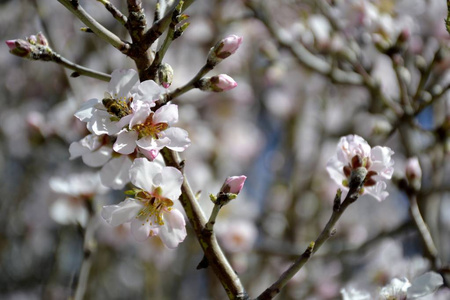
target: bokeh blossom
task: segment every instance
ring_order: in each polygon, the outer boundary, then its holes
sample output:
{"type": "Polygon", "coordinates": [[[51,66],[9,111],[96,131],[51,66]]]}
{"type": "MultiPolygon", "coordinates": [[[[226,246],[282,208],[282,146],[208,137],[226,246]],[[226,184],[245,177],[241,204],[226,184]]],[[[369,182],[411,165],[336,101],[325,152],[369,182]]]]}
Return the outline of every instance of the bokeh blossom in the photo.
{"type": "Polygon", "coordinates": [[[349,135],[341,138],[338,144],[336,154],[327,162],[327,170],[331,178],[342,188],[347,191],[349,187],[350,177],[353,171],[360,167],[366,168],[367,172],[364,183],[364,187],[361,194],[368,194],[380,201],[384,200],[388,195],[386,188],[386,184],[385,180],[391,179],[393,172],[393,167],[394,161],[390,158],[394,153],[390,148],[378,146],[371,148],[369,144],[361,137],[357,135],[349,135]]]}
{"type": "Polygon", "coordinates": [[[131,222],[131,230],[134,237],[139,241],[144,241],[150,236],[159,236],[163,243],[169,248],[176,248],[180,242],[182,242],[186,236],[185,222],[184,217],[180,211],[172,206],[181,194],[181,186],[183,179],[181,172],[174,168],[170,167],[163,167],[159,164],[155,162],[151,162],[144,158],[137,158],[130,169],[130,180],[136,187],[133,198],[127,198],[122,202],[116,205],[112,205],[104,206],[101,215],[111,226],[116,226],[124,223],[131,222]]]}

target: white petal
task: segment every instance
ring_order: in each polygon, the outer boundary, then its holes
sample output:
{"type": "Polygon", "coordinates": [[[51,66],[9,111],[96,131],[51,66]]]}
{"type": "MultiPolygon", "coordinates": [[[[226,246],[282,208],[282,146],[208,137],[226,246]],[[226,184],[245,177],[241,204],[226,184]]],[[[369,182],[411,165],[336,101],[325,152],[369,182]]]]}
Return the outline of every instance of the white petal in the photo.
{"type": "Polygon", "coordinates": [[[112,155],[112,148],[108,146],[103,146],[98,149],[98,150],[84,154],[82,157],[83,162],[87,165],[93,167],[97,167],[102,166],[108,162],[111,159],[112,155]]]}
{"type": "Polygon", "coordinates": [[[407,293],[407,299],[415,299],[434,293],[439,287],[443,285],[443,279],[441,275],[435,272],[431,271],[424,274],[414,279],[411,283],[411,287],[408,288],[407,293]]]}
{"type": "Polygon", "coordinates": [[[377,181],[375,186],[364,187],[364,193],[366,193],[370,195],[379,201],[384,201],[382,200],[386,199],[389,194],[386,190],[385,192],[386,187],[386,183],[382,181],[377,181]]]}
{"type": "Polygon", "coordinates": [[[130,121],[129,127],[130,129],[135,125],[144,123],[150,114],[151,112],[151,106],[149,103],[138,100],[134,100],[131,106],[133,110],[133,115],[130,121]]]}
{"type": "Polygon", "coordinates": [[[391,156],[395,153],[388,147],[375,146],[371,151],[371,155],[372,165],[370,166],[370,170],[376,171],[380,177],[381,176],[387,179],[391,179],[393,172],[392,166],[394,163],[391,156]]]}
{"type": "Polygon", "coordinates": [[[159,185],[158,182],[155,182],[155,176],[161,173],[162,167],[158,164],[154,162],[151,162],[144,158],[136,158],[134,162],[130,169],[129,173],[131,182],[136,186],[145,190],[149,192],[153,191],[155,187],[159,185]]]}
{"type": "Polygon", "coordinates": [[[86,122],[92,117],[94,109],[95,110],[96,110],[95,106],[100,103],[101,103],[99,99],[91,99],[85,102],[84,102],[80,108],[74,115],[77,118],[81,121],[86,122]]]}
{"type": "Polygon", "coordinates": [[[131,230],[134,237],[137,241],[145,241],[150,235],[154,235],[158,234],[158,232],[159,228],[153,226],[143,218],[138,218],[140,219],[135,219],[131,221],[131,230]]]}
{"type": "Polygon", "coordinates": [[[148,80],[143,82],[139,85],[138,90],[136,97],[138,99],[144,101],[148,103],[153,107],[155,105],[154,101],[159,100],[159,98],[161,94],[164,90],[157,84],[152,80],[148,80]]]}
{"type": "Polygon", "coordinates": [[[153,139],[152,137],[148,136],[138,140],[136,143],[137,145],[141,150],[141,152],[152,160],[157,156],[160,150],[161,149],[165,146],[170,144],[170,140],[168,138],[160,139],[153,139]]]}
{"type": "Polygon", "coordinates": [[[179,243],[183,241],[187,235],[185,225],[185,221],[183,216],[179,210],[173,208],[171,212],[164,213],[164,220],[165,224],[159,228],[159,232],[158,235],[166,246],[171,249],[173,249],[177,247],[179,243]]]}
{"type": "Polygon", "coordinates": [[[125,69],[114,70],[111,76],[111,80],[108,86],[108,90],[113,97],[116,98],[128,97],[130,92],[138,86],[139,80],[138,74],[135,70],[131,69],[123,70],[125,69]]]}
{"type": "Polygon", "coordinates": [[[112,158],[109,162],[104,165],[100,172],[100,177],[103,185],[110,187],[114,189],[122,189],[129,181],[129,172],[132,162],[127,156],[120,155],[122,156],[116,158],[112,158]]]}
{"type": "Polygon", "coordinates": [[[160,186],[162,190],[162,196],[166,197],[174,201],[178,199],[181,194],[181,186],[183,182],[183,176],[181,172],[175,168],[171,167],[164,167],[161,172],[161,184],[160,186]]]}
{"type": "Polygon", "coordinates": [[[117,226],[124,223],[128,222],[135,218],[139,212],[143,207],[142,203],[132,198],[128,198],[116,205],[112,205],[104,206],[101,212],[101,216],[105,219],[106,222],[113,226],[117,226]]]}
{"type": "Polygon", "coordinates": [[[84,227],[87,223],[88,217],[88,212],[83,206],[79,205],[75,205],[70,201],[66,199],[61,198],[54,202],[50,207],[49,213],[52,219],[56,222],[63,225],[72,224],[79,224],[84,227]]]}
{"type": "Polygon", "coordinates": [[[113,146],[114,151],[115,151],[122,154],[129,154],[133,153],[136,147],[136,141],[138,137],[138,132],[134,131],[123,130],[118,134],[117,139],[113,146]]]}
{"type": "Polygon", "coordinates": [[[107,134],[109,135],[113,135],[119,132],[121,128],[117,125],[117,121],[111,121],[112,115],[105,111],[99,110],[95,110],[92,117],[88,122],[87,126],[89,130],[97,135],[107,134]]]}
{"type": "Polygon", "coordinates": [[[71,160],[81,156],[84,154],[89,153],[90,151],[89,149],[85,147],[79,142],[72,142],[69,147],[70,158],[71,160]]]}
{"type": "Polygon", "coordinates": [[[170,141],[170,144],[165,146],[168,148],[174,151],[180,152],[185,150],[189,146],[191,142],[189,138],[188,137],[188,133],[185,129],[174,127],[172,127],[167,129],[160,133],[160,139],[163,140],[167,137],[170,141]]]}
{"type": "Polygon", "coordinates": [[[167,123],[170,125],[174,123],[178,122],[178,106],[174,104],[168,104],[161,107],[157,110],[156,111],[153,118],[153,122],[156,124],[157,123],[167,123]]]}
{"type": "Polygon", "coordinates": [[[343,168],[344,166],[341,161],[336,158],[337,157],[332,157],[328,162],[326,166],[326,169],[332,179],[340,186],[342,186],[342,182],[347,178],[343,172],[343,168]]]}

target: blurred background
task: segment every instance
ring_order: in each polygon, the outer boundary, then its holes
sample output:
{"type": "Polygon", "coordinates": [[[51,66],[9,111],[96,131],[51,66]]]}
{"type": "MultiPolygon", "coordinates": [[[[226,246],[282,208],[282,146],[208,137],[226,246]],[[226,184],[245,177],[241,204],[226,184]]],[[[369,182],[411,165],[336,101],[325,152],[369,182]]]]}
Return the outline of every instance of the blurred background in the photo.
{"type": "MultiPolygon", "coordinates": [[[[188,82],[203,65],[210,47],[229,34],[243,36],[243,44],[237,52],[222,62],[211,74],[227,73],[239,84],[235,89],[222,93],[188,92],[176,100],[180,110],[180,126],[188,131],[193,144],[181,155],[186,161],[186,174],[194,190],[200,192],[199,202],[208,216],[212,207],[208,194],[217,194],[226,176],[245,174],[248,178],[241,194],[221,211],[216,225],[219,241],[251,297],[256,297],[275,280],[321,231],[330,216],[337,186],[328,176],[325,167],[341,136],[358,133],[372,145],[388,146],[395,152],[394,179],[388,183],[389,196],[383,203],[365,195],[347,210],[337,226],[337,232],[283,290],[279,299],[340,299],[340,289],[350,287],[375,292],[395,277],[412,279],[431,269],[444,275],[446,286],[428,299],[449,299],[450,221],[450,158],[449,35],[445,28],[446,6],[443,0],[378,0],[260,1],[198,0],[187,10],[191,26],[170,48],[164,60],[175,69],[172,90],[188,82]],[[411,215],[411,198],[417,199],[418,207],[430,230],[437,252],[430,252],[411,215]],[[413,157],[418,157],[422,173],[417,182],[405,176],[407,161],[413,157]]],[[[124,193],[100,187],[96,169],[84,165],[81,159],[69,160],[68,146],[88,134],[85,125],[72,116],[84,101],[102,96],[108,84],[88,77],[70,78],[71,72],[53,63],[27,60],[11,55],[4,41],[0,47],[0,102],[0,299],[64,299],[74,296],[86,248],[90,251],[85,299],[226,299],[224,290],[210,269],[195,270],[203,255],[190,226],[186,240],[175,250],[166,249],[157,237],[142,243],[134,241],[127,226],[111,227],[97,215],[102,206],[123,201],[124,193]],[[89,243],[84,245],[84,236],[89,236],[89,243]],[[86,196],[95,199],[87,205],[86,196]]],[[[26,37],[41,32],[47,37],[53,50],[75,63],[106,73],[119,69],[134,68],[133,61],[92,34],[79,31],[84,25],[56,1],[21,0],[0,2],[0,35],[2,41],[26,37]]],[[[126,29],[113,18],[98,1],[80,1],[84,8],[102,24],[123,39],[129,40],[126,29]]],[[[156,1],[144,1],[144,8],[151,25],[156,1]]],[[[111,0],[122,12],[126,12],[126,1],[111,0]]]]}

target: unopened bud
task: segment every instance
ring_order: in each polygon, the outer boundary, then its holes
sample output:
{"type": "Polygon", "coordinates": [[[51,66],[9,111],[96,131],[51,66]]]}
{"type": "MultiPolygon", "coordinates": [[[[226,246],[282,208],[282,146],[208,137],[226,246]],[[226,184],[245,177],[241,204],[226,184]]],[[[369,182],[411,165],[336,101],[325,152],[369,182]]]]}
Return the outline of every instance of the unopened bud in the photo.
{"type": "Polygon", "coordinates": [[[47,38],[40,32],[39,32],[36,37],[37,37],[37,43],[43,46],[48,46],[49,44],[47,38]]]}
{"type": "Polygon", "coordinates": [[[416,157],[412,157],[407,160],[405,170],[405,175],[409,182],[410,186],[417,190],[420,189],[421,184],[422,172],[419,162],[418,158],[416,157]]]}
{"type": "Polygon", "coordinates": [[[225,74],[221,74],[216,76],[211,77],[210,81],[211,81],[213,91],[218,92],[220,92],[230,90],[236,87],[237,85],[233,78],[225,74]]]}
{"type": "Polygon", "coordinates": [[[159,68],[158,71],[158,75],[159,81],[164,88],[168,88],[172,83],[173,79],[173,71],[172,67],[168,64],[166,63],[162,63],[159,68]]]}
{"type": "Polygon", "coordinates": [[[239,194],[243,187],[246,179],[247,177],[243,175],[239,176],[232,176],[227,178],[224,183],[220,191],[222,193],[226,193],[239,194]]]}
{"type": "Polygon", "coordinates": [[[219,74],[221,75],[214,76],[210,78],[204,78],[199,81],[196,87],[204,91],[223,92],[234,88],[238,85],[237,84],[231,77],[225,74],[219,74]]]}
{"type": "Polygon", "coordinates": [[[213,47],[211,49],[208,55],[208,62],[215,65],[219,63],[222,60],[228,57],[237,51],[242,42],[242,37],[240,37],[236,35],[230,35],[219,42],[213,47]]]}
{"type": "Polygon", "coordinates": [[[24,40],[18,39],[14,40],[7,40],[6,43],[10,50],[10,53],[20,57],[29,57],[32,51],[31,47],[32,47],[30,43],[24,40]]]}

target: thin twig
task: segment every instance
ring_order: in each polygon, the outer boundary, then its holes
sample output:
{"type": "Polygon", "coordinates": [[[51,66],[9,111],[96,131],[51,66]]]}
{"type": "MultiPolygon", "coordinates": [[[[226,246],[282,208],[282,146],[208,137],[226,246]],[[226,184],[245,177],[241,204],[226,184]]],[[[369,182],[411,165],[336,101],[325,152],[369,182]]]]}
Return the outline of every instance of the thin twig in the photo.
{"type": "Polygon", "coordinates": [[[107,0],[97,0],[97,1],[102,3],[105,7],[117,21],[123,25],[125,25],[127,22],[127,18],[120,10],[107,0]]]}
{"type": "Polygon", "coordinates": [[[52,57],[52,61],[74,71],[75,71],[76,75],[81,75],[90,77],[98,79],[104,81],[109,82],[111,78],[112,77],[108,74],[96,71],[93,70],[79,65],[72,62],[58,54],[53,52],[52,57]]]}
{"type": "Polygon", "coordinates": [[[77,0],[57,0],[77,17],[87,26],[98,36],[113,46],[121,52],[126,53],[129,48],[129,44],[123,41],[117,36],[99,23],[83,9],[77,0]]]}
{"type": "Polygon", "coordinates": [[[281,275],[279,279],[275,282],[260,295],[255,299],[260,300],[265,300],[272,299],[279,294],[281,290],[294,276],[308,261],[311,257],[329,238],[335,234],[335,230],[334,228],[337,222],[348,207],[358,199],[359,195],[360,186],[355,187],[351,187],[346,197],[340,206],[336,204],[340,201],[340,190],[337,192],[334,203],[333,212],[328,222],[316,240],[309,245],[302,255],[300,255],[292,265],[281,275]]]}

